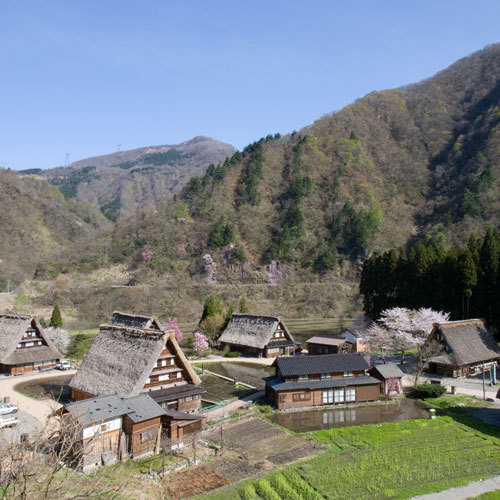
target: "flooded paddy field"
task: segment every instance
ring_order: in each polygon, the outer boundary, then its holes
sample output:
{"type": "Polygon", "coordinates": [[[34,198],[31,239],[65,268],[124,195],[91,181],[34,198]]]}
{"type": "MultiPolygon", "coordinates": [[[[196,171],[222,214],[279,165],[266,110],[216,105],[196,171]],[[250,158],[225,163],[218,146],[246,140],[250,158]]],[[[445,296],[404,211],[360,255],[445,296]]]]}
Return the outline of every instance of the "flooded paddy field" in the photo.
{"type": "Polygon", "coordinates": [[[71,395],[71,391],[68,385],[73,375],[60,375],[62,376],[42,378],[20,383],[15,386],[15,390],[28,396],[38,399],[53,399],[62,403],[69,401],[71,395]]]}
{"type": "Polygon", "coordinates": [[[380,404],[370,404],[358,407],[330,408],[324,408],[317,410],[286,412],[277,412],[269,417],[271,421],[295,432],[302,432],[359,425],[406,420],[421,418],[429,418],[428,406],[417,400],[407,399],[402,399],[397,401],[380,404]]]}

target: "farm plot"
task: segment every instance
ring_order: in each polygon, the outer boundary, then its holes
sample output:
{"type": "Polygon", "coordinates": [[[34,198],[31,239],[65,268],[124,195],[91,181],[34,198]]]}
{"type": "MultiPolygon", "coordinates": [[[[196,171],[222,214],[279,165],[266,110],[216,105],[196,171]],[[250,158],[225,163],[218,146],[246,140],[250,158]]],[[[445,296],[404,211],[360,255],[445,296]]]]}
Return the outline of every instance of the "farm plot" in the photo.
{"type": "Polygon", "coordinates": [[[317,440],[330,446],[330,450],[313,459],[290,467],[261,479],[215,493],[204,498],[216,500],[235,499],[269,499],[288,498],[292,500],[325,499],[400,499],[441,490],[500,473],[500,430],[469,420],[439,417],[433,420],[415,420],[320,431],[311,433],[317,440]]]}

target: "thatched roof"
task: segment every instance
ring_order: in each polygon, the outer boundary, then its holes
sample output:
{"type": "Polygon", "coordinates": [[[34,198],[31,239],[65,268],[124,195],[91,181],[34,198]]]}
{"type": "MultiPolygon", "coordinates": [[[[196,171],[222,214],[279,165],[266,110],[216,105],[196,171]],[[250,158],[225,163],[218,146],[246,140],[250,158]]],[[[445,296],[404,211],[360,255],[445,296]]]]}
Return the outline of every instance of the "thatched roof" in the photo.
{"type": "Polygon", "coordinates": [[[487,328],[483,320],[477,319],[469,319],[471,320],[454,321],[435,325],[428,339],[433,339],[441,337],[441,341],[445,346],[445,351],[442,355],[432,358],[433,362],[455,366],[460,366],[484,362],[495,359],[500,359],[500,348],[487,328]]]}
{"type": "Polygon", "coordinates": [[[162,328],[159,322],[155,316],[151,316],[128,313],[118,311],[114,311],[112,315],[111,324],[114,326],[120,326],[130,328],[145,329],[162,331],[162,328]]]}
{"type": "Polygon", "coordinates": [[[235,312],[217,341],[225,343],[264,349],[271,339],[273,334],[279,325],[283,328],[286,337],[293,343],[295,342],[293,337],[280,317],[252,315],[250,314],[236,314],[235,312]]]}
{"type": "Polygon", "coordinates": [[[52,360],[58,360],[62,357],[57,349],[44,332],[37,318],[33,316],[9,314],[0,314],[0,363],[7,365],[13,365],[52,360]],[[31,328],[36,329],[41,338],[43,338],[47,345],[45,346],[33,347],[20,350],[16,350],[18,344],[23,338],[24,333],[31,328]]]}
{"type": "Polygon", "coordinates": [[[73,389],[96,396],[115,393],[122,397],[130,397],[139,394],[143,388],[167,342],[170,348],[177,356],[181,367],[187,372],[193,383],[197,385],[201,382],[184,355],[177,342],[173,332],[159,332],[155,330],[147,330],[121,327],[110,325],[102,325],[98,335],[91,346],[80,368],[69,384],[73,389]]]}

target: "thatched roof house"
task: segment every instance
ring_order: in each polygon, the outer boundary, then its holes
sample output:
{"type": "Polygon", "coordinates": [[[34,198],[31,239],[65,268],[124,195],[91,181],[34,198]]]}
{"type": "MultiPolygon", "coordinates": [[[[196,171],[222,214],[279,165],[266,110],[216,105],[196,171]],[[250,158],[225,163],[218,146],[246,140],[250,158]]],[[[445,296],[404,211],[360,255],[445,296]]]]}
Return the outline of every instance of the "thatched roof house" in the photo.
{"type": "Polygon", "coordinates": [[[39,369],[52,367],[61,359],[61,355],[57,349],[45,333],[37,318],[33,316],[10,314],[2,314],[0,317],[0,372],[11,374],[18,374],[39,369]]]}
{"type": "Polygon", "coordinates": [[[120,326],[129,328],[133,328],[149,330],[153,330],[162,331],[162,328],[159,322],[155,316],[151,316],[128,313],[118,311],[114,311],[112,315],[111,325],[116,326],[120,326]]]}
{"type": "Polygon", "coordinates": [[[254,356],[267,357],[291,354],[301,345],[296,342],[287,328],[281,317],[267,316],[247,314],[238,314],[234,313],[218,340],[222,346],[229,346],[230,349],[246,353],[254,356]]]}
{"type": "Polygon", "coordinates": [[[201,405],[199,395],[205,391],[200,387],[201,381],[186,358],[175,338],[174,332],[165,332],[112,325],[102,325],[98,334],[77,373],[70,382],[73,398],[79,399],[116,393],[121,397],[132,397],[146,391],[156,401],[172,409],[189,411],[198,410],[201,405]],[[188,401],[179,401],[184,398],[188,401]],[[172,406],[166,405],[171,402],[172,406]]]}
{"type": "Polygon", "coordinates": [[[429,364],[429,371],[436,373],[454,377],[473,374],[484,365],[495,366],[500,359],[500,348],[482,319],[470,319],[459,321],[452,321],[447,323],[435,324],[426,343],[436,342],[440,345],[442,353],[432,358],[429,364]]]}

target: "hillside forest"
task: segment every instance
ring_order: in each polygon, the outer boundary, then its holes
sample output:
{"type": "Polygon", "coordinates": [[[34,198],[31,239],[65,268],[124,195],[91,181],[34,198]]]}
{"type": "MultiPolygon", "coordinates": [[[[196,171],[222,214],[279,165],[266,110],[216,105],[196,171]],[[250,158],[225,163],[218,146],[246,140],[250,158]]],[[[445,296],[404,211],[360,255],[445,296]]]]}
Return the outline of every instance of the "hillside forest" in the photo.
{"type": "MultiPolygon", "coordinates": [[[[335,314],[347,310],[346,303],[356,304],[363,263],[368,258],[361,285],[367,314],[374,317],[381,308],[397,304],[408,306],[430,306],[451,311],[454,318],[479,314],[497,322],[490,297],[497,284],[498,256],[493,249],[488,261],[485,246],[498,246],[497,230],[500,220],[500,43],[464,58],[429,79],[401,88],[371,93],[339,111],[324,115],[311,125],[286,135],[270,134],[222,160],[210,163],[180,188],[166,192],[145,207],[109,212],[109,207],[66,195],[60,209],[79,215],[81,205],[94,214],[92,244],[79,247],[78,253],[67,252],[75,236],[64,238],[68,231],[63,227],[57,233],[63,247],[56,259],[53,253],[41,252],[17,279],[53,280],[62,274],[69,277],[119,265],[126,268],[127,279],[143,285],[182,283],[186,294],[197,303],[189,310],[178,304],[169,307],[169,314],[186,315],[201,309],[200,286],[268,286],[271,282],[309,290],[297,302],[297,310],[306,311],[305,302],[311,305],[310,314],[335,314]],[[325,295],[315,304],[313,284],[325,295]],[[473,283],[472,267],[478,283],[473,283]]],[[[14,224],[0,245],[3,260],[13,261],[18,269],[25,268],[11,250],[16,240],[21,245],[22,224],[14,224]]],[[[253,306],[270,313],[270,291],[255,296],[253,306]]],[[[61,197],[60,179],[52,178],[54,196],[61,197]]],[[[1,279],[7,276],[2,267],[1,279]]]]}

